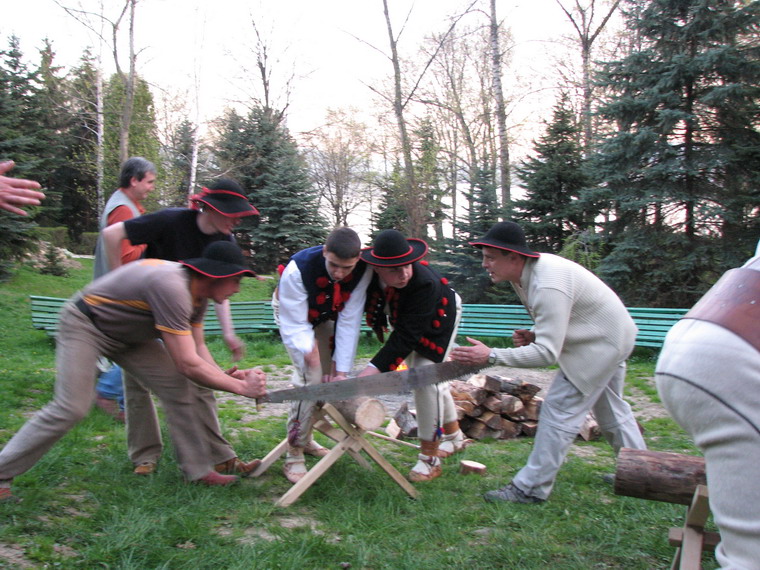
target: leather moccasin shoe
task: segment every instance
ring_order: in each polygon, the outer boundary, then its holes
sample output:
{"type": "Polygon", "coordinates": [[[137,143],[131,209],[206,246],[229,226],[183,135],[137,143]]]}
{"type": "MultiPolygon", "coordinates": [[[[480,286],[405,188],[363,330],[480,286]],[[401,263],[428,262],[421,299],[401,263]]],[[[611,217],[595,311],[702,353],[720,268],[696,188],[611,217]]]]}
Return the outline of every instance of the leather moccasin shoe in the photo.
{"type": "Polygon", "coordinates": [[[441,462],[439,457],[428,456],[423,454],[418,454],[418,461],[409,473],[408,478],[411,482],[427,482],[442,475],[442,469],[441,462]]]}
{"type": "Polygon", "coordinates": [[[143,462],[137,465],[133,471],[134,474],[138,475],[145,476],[153,474],[156,470],[157,464],[153,462],[143,462]]]}
{"type": "Polygon", "coordinates": [[[438,449],[438,457],[446,458],[456,453],[463,451],[466,447],[474,442],[474,440],[464,438],[464,434],[459,430],[452,434],[446,434],[442,436],[438,449]]]}
{"type": "Polygon", "coordinates": [[[216,464],[214,468],[217,473],[236,474],[246,478],[251,475],[261,463],[261,460],[257,459],[250,462],[244,462],[235,456],[234,458],[218,464],[216,464]]]}
{"type": "Polygon", "coordinates": [[[238,477],[230,475],[224,475],[220,474],[215,471],[213,471],[193,482],[209,486],[227,486],[235,484],[241,480],[238,477]]]}
{"type": "Polygon", "coordinates": [[[520,489],[511,483],[501,489],[490,491],[484,494],[484,499],[488,502],[507,502],[531,504],[544,502],[544,499],[528,495],[527,495],[520,489]]]}
{"type": "Polygon", "coordinates": [[[287,456],[284,462],[283,472],[287,480],[292,483],[296,483],[302,479],[308,472],[305,463],[303,455],[297,455],[295,456],[287,456]]]}
{"type": "Polygon", "coordinates": [[[303,453],[315,457],[324,457],[329,453],[329,449],[321,445],[317,441],[311,440],[303,449],[303,453]]]}

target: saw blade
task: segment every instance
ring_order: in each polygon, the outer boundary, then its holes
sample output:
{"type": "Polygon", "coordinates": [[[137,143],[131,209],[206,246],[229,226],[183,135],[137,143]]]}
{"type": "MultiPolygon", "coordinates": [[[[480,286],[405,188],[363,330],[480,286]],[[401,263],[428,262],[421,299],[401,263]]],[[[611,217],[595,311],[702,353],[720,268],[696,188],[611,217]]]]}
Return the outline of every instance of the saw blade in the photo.
{"type": "Polygon", "coordinates": [[[393,371],[360,377],[350,378],[345,380],[302,387],[274,391],[261,398],[262,402],[277,402],[302,400],[317,401],[335,401],[349,399],[360,396],[375,396],[384,394],[403,393],[428,385],[450,380],[469,374],[474,374],[486,366],[449,361],[441,363],[428,365],[415,368],[393,371]]]}

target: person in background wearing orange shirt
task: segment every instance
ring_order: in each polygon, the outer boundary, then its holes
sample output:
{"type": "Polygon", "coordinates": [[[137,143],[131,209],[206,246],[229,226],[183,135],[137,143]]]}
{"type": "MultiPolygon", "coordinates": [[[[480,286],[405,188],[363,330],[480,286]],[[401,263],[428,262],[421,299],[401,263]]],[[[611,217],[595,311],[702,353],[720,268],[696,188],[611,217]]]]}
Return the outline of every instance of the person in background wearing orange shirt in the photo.
{"type": "MultiPolygon", "coordinates": [[[[95,253],[94,278],[96,279],[109,271],[109,264],[101,231],[108,226],[140,216],[145,212],[142,202],[155,187],[156,177],[156,168],[153,163],[141,157],[131,157],[123,163],[119,179],[120,187],[116,189],[107,202],[100,220],[99,235],[95,253]]],[[[98,379],[96,405],[101,409],[118,421],[124,422],[124,392],[121,368],[108,362],[98,379]]],[[[122,265],[142,257],[147,245],[133,245],[126,239],[121,241],[120,257],[122,265]]]]}

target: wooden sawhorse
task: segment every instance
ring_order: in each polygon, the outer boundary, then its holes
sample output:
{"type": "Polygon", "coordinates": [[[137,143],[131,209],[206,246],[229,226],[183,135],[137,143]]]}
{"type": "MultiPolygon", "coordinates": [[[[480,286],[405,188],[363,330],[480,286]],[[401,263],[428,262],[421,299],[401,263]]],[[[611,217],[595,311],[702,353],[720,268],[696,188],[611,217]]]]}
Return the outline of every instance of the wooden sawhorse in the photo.
{"type": "MultiPolygon", "coordinates": [[[[359,452],[363,451],[389,475],[411,498],[418,498],[418,491],[366,440],[365,431],[354,426],[331,404],[325,403],[322,408],[315,411],[316,417],[314,428],[336,442],[335,446],[310,469],[305,476],[296,483],[282,496],[276,502],[276,506],[287,507],[293,503],[337,461],[343,454],[348,453],[362,466],[370,469],[371,465],[359,452]]],[[[287,437],[266,455],[252,476],[257,477],[267,471],[272,464],[285,454],[288,448],[287,437]]]]}
{"type": "Polygon", "coordinates": [[[684,526],[671,528],[668,536],[670,545],[678,547],[671,566],[671,570],[701,570],[702,551],[713,551],[720,541],[719,533],[703,530],[710,512],[708,497],[708,488],[704,485],[697,485],[692,502],[688,509],[684,526]]]}

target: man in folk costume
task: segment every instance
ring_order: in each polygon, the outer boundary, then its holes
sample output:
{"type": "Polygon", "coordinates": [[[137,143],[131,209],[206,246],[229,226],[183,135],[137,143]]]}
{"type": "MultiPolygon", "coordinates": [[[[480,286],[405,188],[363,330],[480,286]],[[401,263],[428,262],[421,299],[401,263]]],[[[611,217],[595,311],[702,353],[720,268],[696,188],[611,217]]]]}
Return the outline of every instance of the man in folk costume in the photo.
{"type": "MultiPolygon", "coordinates": [[[[361,242],[355,231],[345,226],[332,231],[324,245],[315,246],[296,253],[284,269],[272,300],[274,314],[283,341],[294,365],[292,383],[296,386],[312,385],[346,378],[353,365],[364,309],[367,287],[372,273],[359,258],[361,242]]],[[[284,474],[289,481],[295,483],[307,474],[304,453],[319,457],[326,455],[327,450],[311,438],[315,402],[300,401],[292,403],[287,424],[289,446],[284,465],[284,474]]]]}
{"type": "MultiPolygon", "coordinates": [[[[360,258],[373,267],[375,273],[367,294],[367,321],[382,342],[390,324],[392,331],[388,339],[359,376],[364,376],[394,370],[404,361],[410,368],[444,362],[454,342],[461,315],[461,299],[445,280],[422,259],[429,248],[422,239],[406,238],[397,230],[384,230],[377,235],[372,247],[362,250],[360,258]]],[[[444,382],[424,387],[414,391],[421,451],[418,461],[409,474],[409,479],[414,482],[430,481],[442,474],[441,459],[465,448],[472,441],[465,439],[459,427],[455,406],[448,384],[444,382]]]]}

